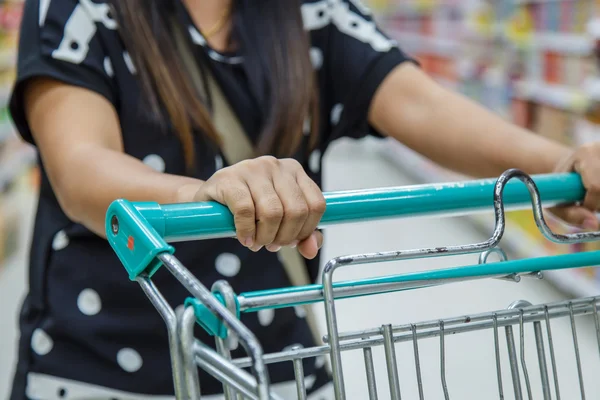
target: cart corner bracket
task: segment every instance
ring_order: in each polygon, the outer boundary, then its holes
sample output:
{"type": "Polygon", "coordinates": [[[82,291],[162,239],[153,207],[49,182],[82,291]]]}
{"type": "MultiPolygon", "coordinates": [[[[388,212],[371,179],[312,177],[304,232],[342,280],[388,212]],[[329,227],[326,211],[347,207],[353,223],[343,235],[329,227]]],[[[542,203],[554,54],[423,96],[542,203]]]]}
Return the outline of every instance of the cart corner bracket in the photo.
{"type": "MultiPolygon", "coordinates": [[[[192,297],[188,297],[185,302],[186,307],[193,306],[197,322],[209,335],[218,337],[225,340],[228,336],[228,330],[221,318],[217,316],[207,307],[197,299],[192,297]]],[[[226,304],[225,300],[220,293],[213,293],[217,300],[225,306],[226,304]]],[[[236,318],[240,319],[239,303],[236,308],[236,318]]]]}
{"type": "Polygon", "coordinates": [[[148,274],[150,277],[159,269],[162,264],[157,256],[164,253],[174,254],[174,248],[166,243],[157,230],[154,228],[155,224],[151,225],[138,209],[131,203],[125,200],[117,200],[110,205],[106,215],[106,235],[108,241],[127,271],[130,279],[134,280],[144,273],[148,274]]]}

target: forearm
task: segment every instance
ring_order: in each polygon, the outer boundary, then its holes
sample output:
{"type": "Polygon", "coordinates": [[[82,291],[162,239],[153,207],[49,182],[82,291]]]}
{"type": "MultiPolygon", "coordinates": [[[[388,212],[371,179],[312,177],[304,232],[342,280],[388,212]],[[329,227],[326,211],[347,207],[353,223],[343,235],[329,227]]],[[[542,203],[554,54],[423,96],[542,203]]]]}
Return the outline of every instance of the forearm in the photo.
{"type": "Polygon", "coordinates": [[[572,150],[568,147],[510,123],[479,105],[460,95],[445,90],[432,101],[431,116],[423,120],[415,135],[422,136],[417,147],[428,154],[431,159],[448,168],[474,177],[489,177],[496,176],[510,168],[518,168],[530,174],[546,173],[551,172],[559,160],[565,158],[572,150]]]}
{"type": "Polygon", "coordinates": [[[185,202],[191,201],[203,182],[199,180],[160,173],[149,167],[139,160],[124,153],[118,115],[113,106],[103,97],[95,93],[48,79],[41,79],[30,82],[25,93],[25,107],[32,132],[54,192],[63,210],[71,220],[82,224],[100,236],[105,236],[105,214],[109,206],[114,200],[122,198],[132,201],[155,201],[161,203],[185,202]]]}
{"type": "Polygon", "coordinates": [[[177,203],[191,201],[202,184],[201,180],[161,173],[155,171],[138,160],[125,154],[110,150],[90,146],[86,149],[81,149],[68,155],[69,159],[65,164],[70,166],[69,171],[64,171],[52,181],[62,207],[71,219],[82,224],[100,236],[105,237],[105,215],[109,205],[115,200],[121,198],[133,201],[154,201],[160,203],[177,203]]]}
{"type": "Polygon", "coordinates": [[[372,112],[375,121],[386,134],[397,139],[409,147],[445,167],[473,177],[493,177],[510,168],[518,168],[530,174],[548,173],[552,171],[557,162],[570,154],[571,148],[513,125],[481,106],[459,94],[456,94],[441,87],[419,72],[408,71],[407,75],[413,74],[412,87],[405,88],[400,106],[389,100],[379,99],[378,109],[372,112]]]}

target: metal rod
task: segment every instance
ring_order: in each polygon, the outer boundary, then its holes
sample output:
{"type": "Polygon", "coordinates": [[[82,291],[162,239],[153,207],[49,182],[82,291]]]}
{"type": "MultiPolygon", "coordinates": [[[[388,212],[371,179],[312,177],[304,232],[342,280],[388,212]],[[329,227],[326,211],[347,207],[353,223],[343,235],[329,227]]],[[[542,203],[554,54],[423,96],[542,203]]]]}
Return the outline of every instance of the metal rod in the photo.
{"type": "Polygon", "coordinates": [[[364,347],[363,351],[365,363],[365,367],[369,397],[370,400],[377,400],[378,398],[376,384],[375,374],[373,361],[372,350],[370,347],[364,347]]]}
{"type": "Polygon", "coordinates": [[[162,317],[167,327],[168,337],[175,394],[181,398],[187,397],[187,393],[184,376],[183,357],[177,338],[178,328],[177,318],[174,311],[151,280],[145,275],[140,275],[136,280],[150,301],[162,317]]]}
{"type": "MultiPolygon", "coordinates": [[[[296,383],[297,395],[298,400],[306,400],[306,389],[304,376],[303,359],[301,358],[295,358],[293,361],[294,371],[296,383]]],[[[293,347],[293,350],[298,350],[303,347],[298,345],[293,347]]]]}
{"type": "Polygon", "coordinates": [[[449,394],[447,386],[446,377],[445,349],[445,340],[444,321],[440,319],[439,323],[440,327],[440,349],[441,379],[444,396],[445,400],[449,400],[449,394]]]}
{"type": "MultiPolygon", "coordinates": [[[[574,310],[575,315],[579,315],[593,312],[593,307],[589,304],[592,302],[596,303],[600,302],[600,297],[577,299],[570,302],[559,302],[551,304],[525,307],[524,311],[528,314],[523,317],[525,322],[541,321],[545,319],[545,315],[542,314],[548,309],[552,318],[558,317],[569,316],[570,314],[569,303],[578,308],[574,310]]],[[[470,325],[480,322],[488,322],[487,328],[491,328],[494,314],[497,318],[501,318],[500,326],[515,325],[519,323],[520,311],[516,309],[506,309],[497,311],[493,313],[483,313],[466,316],[455,317],[444,319],[446,328],[451,325],[463,325],[467,319],[470,325]]],[[[339,335],[340,340],[358,339],[372,336],[380,334],[381,329],[369,329],[365,330],[344,333],[339,335]]],[[[428,329],[437,329],[439,322],[438,320],[419,322],[415,324],[419,330],[428,329]]],[[[412,324],[403,324],[405,325],[393,326],[394,333],[409,332],[412,330],[412,324]]],[[[328,337],[324,335],[324,341],[328,343],[328,337]]]]}
{"type": "MultiPolygon", "coordinates": [[[[218,280],[212,285],[211,290],[214,293],[218,293],[222,295],[225,302],[225,306],[231,313],[235,314],[237,305],[235,292],[228,282],[223,280],[218,280]]],[[[230,346],[236,342],[235,332],[229,331],[226,339],[216,336],[216,346],[217,352],[225,358],[229,360],[231,359],[230,346]]],[[[238,397],[234,388],[227,385],[228,384],[223,383],[223,388],[225,400],[236,400],[238,397]]]]}
{"type": "Polygon", "coordinates": [[[531,385],[528,370],[526,363],[525,350],[525,341],[524,330],[523,315],[523,311],[521,308],[520,321],[520,355],[521,363],[525,380],[526,389],[527,391],[529,400],[533,400],[531,385]]]}
{"type": "Polygon", "coordinates": [[[513,383],[513,385],[515,396],[515,400],[523,400],[522,393],[521,385],[518,366],[513,330],[512,326],[508,326],[505,328],[506,334],[507,346],[509,357],[509,361],[513,383]]]}
{"type": "MultiPolygon", "coordinates": [[[[408,279],[406,275],[400,275],[353,282],[341,282],[333,284],[333,298],[337,300],[382,294],[415,289],[482,279],[506,277],[506,274],[494,274],[484,275],[479,271],[480,275],[454,278],[426,279],[408,279]]],[[[253,293],[245,293],[238,295],[238,301],[241,312],[253,312],[268,308],[284,308],[317,303],[324,301],[324,287],[320,285],[313,285],[306,287],[299,287],[282,290],[278,290],[279,294],[272,291],[264,291],[257,295],[253,293]]]]}
{"type": "Polygon", "coordinates": [[[544,340],[542,331],[541,322],[537,321],[533,323],[538,357],[542,387],[543,396],[544,400],[551,400],[550,386],[549,381],[548,370],[546,360],[546,355],[544,347],[544,340]]]}
{"type": "Polygon", "coordinates": [[[178,334],[182,351],[183,358],[185,385],[186,385],[188,398],[195,400],[201,398],[201,388],[195,362],[194,352],[193,348],[194,344],[194,329],[196,322],[196,317],[193,307],[188,307],[180,306],[178,309],[178,334]]]}
{"type": "Polygon", "coordinates": [[[600,356],[600,319],[598,313],[598,308],[596,302],[593,302],[594,321],[595,323],[596,334],[598,346],[599,354],[600,356]]]}
{"type": "Polygon", "coordinates": [[[498,326],[497,313],[494,313],[492,317],[493,325],[494,341],[496,364],[497,376],[497,380],[500,400],[504,400],[503,384],[501,368],[500,351],[499,347],[498,326]]]}
{"type": "MultiPolygon", "coordinates": [[[[452,324],[452,330],[445,329],[445,335],[452,335],[489,329],[493,326],[492,314],[488,314],[484,320],[482,316],[465,316],[457,318],[451,318],[444,320],[446,325],[452,324]]],[[[368,347],[375,347],[383,344],[383,337],[380,329],[374,333],[370,330],[349,334],[353,339],[344,340],[339,343],[341,351],[359,350],[368,347]]],[[[265,364],[269,364],[291,360],[295,357],[309,358],[330,354],[331,347],[327,344],[322,346],[318,346],[297,351],[290,351],[267,354],[264,357],[265,364]]],[[[440,332],[438,328],[439,320],[414,324],[419,328],[418,334],[419,340],[438,337],[440,332]],[[424,329],[430,327],[432,329],[424,329]]],[[[497,323],[498,327],[503,327],[519,324],[519,310],[503,310],[497,312],[499,319],[497,323]]],[[[393,327],[395,343],[412,341],[411,324],[393,327]]],[[[527,323],[545,319],[545,314],[537,311],[539,307],[533,306],[525,311],[534,310],[533,314],[526,314],[523,320],[527,323]]],[[[589,303],[591,299],[586,299],[581,307],[574,310],[575,315],[592,314],[593,308],[589,303]]],[[[569,310],[562,311],[560,305],[556,305],[548,316],[552,318],[556,318],[569,316],[569,310]]],[[[250,358],[246,357],[233,360],[234,364],[244,368],[252,366],[250,358]]]]}
{"type": "Polygon", "coordinates": [[[333,274],[339,263],[335,260],[331,260],[325,265],[322,277],[323,281],[323,292],[327,331],[330,339],[330,358],[332,370],[332,376],[335,396],[337,400],[346,400],[342,366],[340,345],[338,337],[338,328],[337,319],[334,301],[333,282],[333,274]]]}
{"type": "Polygon", "coordinates": [[[393,400],[401,400],[399,377],[393,336],[391,325],[384,325],[382,328],[384,339],[384,347],[388,376],[391,398],[393,400]]]}
{"type": "MultiPolygon", "coordinates": [[[[247,372],[236,367],[231,361],[226,359],[199,341],[195,339],[193,349],[193,353],[195,357],[197,365],[212,375],[221,382],[225,381],[228,385],[233,387],[247,397],[254,399],[260,400],[259,389],[256,378],[247,372]]],[[[267,400],[280,400],[280,397],[269,391],[267,400]]]]}
{"type": "Polygon", "coordinates": [[[412,327],[413,345],[415,361],[416,375],[418,385],[419,397],[420,400],[424,400],[423,387],[421,370],[420,365],[420,360],[418,346],[418,341],[416,325],[413,324],[412,327]]]}
{"type": "Polygon", "coordinates": [[[227,310],[202,283],[181,264],[177,258],[169,254],[162,254],[158,256],[165,266],[171,273],[194,297],[200,301],[212,312],[216,315],[220,316],[227,327],[237,334],[246,350],[249,354],[253,361],[253,369],[257,380],[258,390],[258,398],[261,400],[267,400],[269,397],[269,381],[268,372],[264,363],[262,347],[253,333],[234,316],[231,312],[227,310]]]}
{"type": "Polygon", "coordinates": [[[579,383],[580,387],[581,399],[585,400],[586,396],[585,395],[585,389],[584,385],[580,354],[578,343],[576,328],[572,305],[569,305],[570,311],[570,318],[572,333],[574,349],[577,367],[579,383]]]}
{"type": "Polygon", "coordinates": [[[550,356],[553,372],[553,376],[555,389],[556,399],[560,400],[560,395],[558,375],[557,367],[551,328],[550,316],[549,307],[545,305],[544,310],[544,316],[546,324],[546,328],[548,336],[549,348],[550,356]]]}

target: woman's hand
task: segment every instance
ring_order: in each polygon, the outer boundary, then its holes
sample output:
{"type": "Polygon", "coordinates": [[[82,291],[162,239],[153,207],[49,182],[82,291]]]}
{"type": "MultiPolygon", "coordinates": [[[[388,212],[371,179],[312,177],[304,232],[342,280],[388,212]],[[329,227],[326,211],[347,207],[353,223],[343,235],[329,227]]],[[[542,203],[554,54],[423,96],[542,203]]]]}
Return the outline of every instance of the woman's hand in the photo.
{"type": "Polygon", "coordinates": [[[228,207],[233,214],[238,240],[245,246],[256,252],[263,247],[272,252],[276,252],[283,246],[297,246],[300,253],[305,257],[311,259],[315,257],[322,245],[323,237],[316,229],[325,211],[326,203],[323,195],[317,184],[307,176],[301,165],[293,159],[278,159],[268,156],[244,161],[218,171],[202,185],[195,195],[193,201],[216,201],[228,207]]]}
{"type": "Polygon", "coordinates": [[[592,143],[580,147],[573,152],[558,163],[555,169],[556,173],[569,172],[576,172],[580,174],[584,185],[587,191],[585,198],[582,203],[574,206],[553,208],[552,213],[566,222],[587,230],[592,230],[596,231],[600,230],[600,225],[598,220],[597,213],[600,209],[600,143],[592,143]]]}

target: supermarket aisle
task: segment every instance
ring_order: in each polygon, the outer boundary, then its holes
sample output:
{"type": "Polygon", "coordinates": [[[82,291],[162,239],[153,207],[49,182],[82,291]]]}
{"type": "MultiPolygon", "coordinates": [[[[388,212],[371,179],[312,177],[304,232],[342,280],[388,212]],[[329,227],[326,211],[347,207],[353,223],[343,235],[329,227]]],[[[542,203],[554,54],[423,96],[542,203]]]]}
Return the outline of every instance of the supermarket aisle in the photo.
{"type": "MultiPolygon", "coordinates": [[[[462,284],[362,299],[338,301],[338,316],[341,329],[346,330],[374,327],[384,323],[398,324],[505,308],[515,300],[526,299],[533,303],[560,300],[561,296],[543,282],[526,280],[519,284],[497,281],[462,284]]],[[[323,258],[352,253],[479,242],[485,238],[458,218],[443,220],[415,219],[329,228],[323,258]]],[[[447,383],[451,398],[465,399],[498,398],[492,336],[487,334],[470,334],[464,337],[448,337],[446,341],[447,383]]],[[[355,143],[346,141],[340,143],[329,153],[326,165],[325,190],[334,190],[403,185],[412,183],[393,166],[382,160],[373,141],[355,143]],[[352,159],[354,164],[348,165],[346,159],[352,159]]],[[[15,314],[24,286],[24,268],[21,261],[18,265],[12,266],[0,274],[0,316],[3,322],[0,336],[0,397],[4,398],[12,370],[12,360],[16,335],[14,328],[15,314]]],[[[454,265],[476,264],[477,255],[451,258],[351,267],[336,274],[337,279],[351,279],[454,265]]],[[[579,393],[567,394],[578,385],[571,341],[562,342],[570,331],[568,320],[552,325],[557,351],[563,398],[574,398],[579,393]]],[[[425,395],[429,399],[443,399],[440,381],[439,340],[432,339],[419,346],[425,395]]],[[[584,364],[588,365],[584,378],[589,398],[600,398],[600,383],[595,377],[600,371],[597,358],[595,338],[589,325],[578,325],[579,340],[584,364]]],[[[367,398],[361,352],[353,352],[344,357],[349,400],[361,400],[367,398]]],[[[397,353],[403,398],[418,398],[415,376],[412,342],[397,346],[397,353]]],[[[377,380],[381,400],[389,398],[383,352],[375,349],[377,380]]],[[[539,380],[534,344],[527,340],[526,349],[530,377],[537,390],[539,380]]],[[[512,399],[505,346],[501,347],[506,399],[512,399]]],[[[500,333],[501,346],[505,342],[504,333],[500,333]]],[[[525,331],[529,340],[533,332],[525,331]]],[[[539,398],[539,392],[534,392],[534,398],[539,398]]]]}

